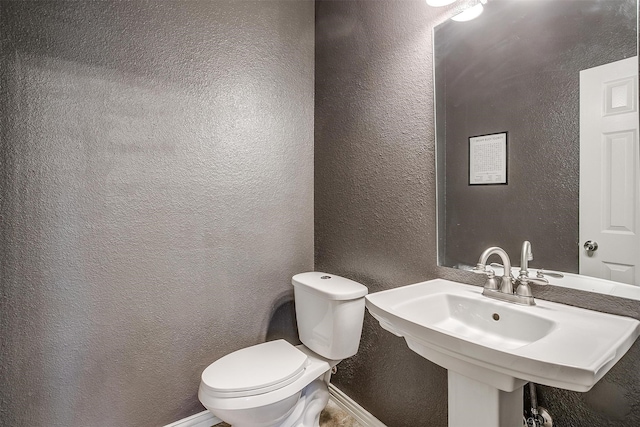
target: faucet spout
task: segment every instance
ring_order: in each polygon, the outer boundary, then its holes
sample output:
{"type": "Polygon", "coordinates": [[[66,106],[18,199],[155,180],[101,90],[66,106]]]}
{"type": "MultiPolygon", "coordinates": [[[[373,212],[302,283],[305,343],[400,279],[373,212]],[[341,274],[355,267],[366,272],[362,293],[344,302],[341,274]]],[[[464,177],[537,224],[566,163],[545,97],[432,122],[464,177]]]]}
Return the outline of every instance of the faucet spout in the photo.
{"type": "Polygon", "coordinates": [[[500,292],[509,294],[513,294],[513,285],[511,275],[511,263],[508,254],[502,248],[498,247],[490,247],[485,250],[480,256],[477,268],[484,269],[486,265],[488,258],[492,255],[498,255],[501,259],[502,263],[504,267],[504,272],[502,277],[502,281],[500,289],[500,292]]]}

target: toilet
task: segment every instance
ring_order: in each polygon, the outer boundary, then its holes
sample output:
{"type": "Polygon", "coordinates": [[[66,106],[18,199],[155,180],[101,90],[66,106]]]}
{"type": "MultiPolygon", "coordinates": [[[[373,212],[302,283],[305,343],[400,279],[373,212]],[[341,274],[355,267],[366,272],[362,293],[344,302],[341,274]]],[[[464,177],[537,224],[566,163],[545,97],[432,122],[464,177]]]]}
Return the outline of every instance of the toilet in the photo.
{"type": "Polygon", "coordinates": [[[294,346],[283,340],[270,341],[239,350],[222,357],[207,367],[202,374],[198,395],[200,402],[214,415],[235,427],[318,427],[320,413],[327,404],[329,397],[328,386],[332,370],[341,360],[355,355],[358,349],[362,330],[365,304],[364,298],[368,291],[364,285],[339,276],[318,272],[308,272],[295,275],[292,279],[299,336],[302,345],[294,346]]]}

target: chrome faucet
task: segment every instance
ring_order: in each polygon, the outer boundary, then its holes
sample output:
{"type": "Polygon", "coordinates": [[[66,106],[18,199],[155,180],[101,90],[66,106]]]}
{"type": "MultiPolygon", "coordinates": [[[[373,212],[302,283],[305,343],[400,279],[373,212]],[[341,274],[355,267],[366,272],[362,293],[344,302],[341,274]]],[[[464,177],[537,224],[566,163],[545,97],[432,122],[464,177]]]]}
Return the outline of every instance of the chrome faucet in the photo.
{"type": "Polygon", "coordinates": [[[508,254],[501,247],[491,247],[483,251],[476,266],[473,270],[474,272],[487,274],[489,278],[485,284],[485,290],[499,291],[499,292],[507,294],[513,294],[513,286],[511,274],[511,263],[508,254]],[[501,285],[499,289],[495,280],[490,280],[494,278],[494,273],[492,269],[488,269],[486,265],[488,258],[495,254],[500,256],[504,270],[501,285]]]}
{"type": "Polygon", "coordinates": [[[502,249],[498,247],[491,247],[485,250],[480,256],[478,263],[473,271],[477,273],[486,274],[488,277],[483,290],[483,295],[492,298],[523,305],[535,305],[535,301],[531,292],[529,283],[543,284],[548,284],[547,280],[543,278],[530,278],[528,275],[528,261],[534,260],[530,242],[525,240],[522,247],[520,271],[518,278],[514,280],[511,271],[511,263],[507,253],[502,249]],[[487,268],[486,264],[489,257],[494,254],[499,255],[502,260],[502,265],[504,269],[501,286],[498,288],[495,278],[495,273],[491,268],[487,268]],[[515,292],[513,286],[515,281],[518,285],[515,292]]]}

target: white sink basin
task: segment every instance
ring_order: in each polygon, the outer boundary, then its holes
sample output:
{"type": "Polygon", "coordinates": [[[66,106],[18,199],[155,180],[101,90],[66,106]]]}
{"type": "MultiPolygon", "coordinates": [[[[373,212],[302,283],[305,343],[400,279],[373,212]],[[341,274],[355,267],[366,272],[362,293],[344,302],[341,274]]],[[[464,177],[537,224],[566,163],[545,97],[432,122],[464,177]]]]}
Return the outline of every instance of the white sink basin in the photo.
{"type": "Polygon", "coordinates": [[[429,325],[434,329],[465,340],[488,347],[498,349],[516,349],[534,342],[549,334],[556,326],[555,322],[511,305],[496,307],[496,302],[486,298],[477,298],[475,294],[469,295],[450,293],[437,293],[394,305],[393,309],[402,313],[404,319],[420,325],[429,325]]]}
{"type": "Polygon", "coordinates": [[[537,299],[537,306],[521,306],[481,296],[482,288],[439,279],[429,281],[371,294],[366,297],[366,305],[369,311],[380,323],[382,327],[397,335],[405,338],[409,347],[424,357],[454,372],[506,392],[517,390],[529,381],[580,392],[588,391],[626,352],[640,334],[640,324],[637,320],[559,304],[537,299]]]}

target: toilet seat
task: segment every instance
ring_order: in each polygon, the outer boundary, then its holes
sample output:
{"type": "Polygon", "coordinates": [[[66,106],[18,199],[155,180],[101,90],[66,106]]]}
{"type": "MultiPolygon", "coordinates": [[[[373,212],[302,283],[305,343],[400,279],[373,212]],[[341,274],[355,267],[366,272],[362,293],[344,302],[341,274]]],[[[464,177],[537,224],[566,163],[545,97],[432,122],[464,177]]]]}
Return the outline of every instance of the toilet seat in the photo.
{"type": "Polygon", "coordinates": [[[229,394],[214,392],[210,386],[203,380],[200,383],[198,394],[199,399],[207,409],[226,410],[242,410],[251,409],[273,404],[296,395],[309,384],[316,379],[330,371],[332,367],[339,363],[339,360],[328,360],[314,353],[303,345],[294,347],[306,355],[308,364],[304,369],[302,375],[289,384],[285,385],[272,391],[243,397],[236,397],[229,394]]]}
{"type": "Polygon", "coordinates": [[[202,384],[206,386],[211,396],[222,397],[226,398],[252,396],[270,392],[286,386],[294,382],[302,376],[309,362],[306,354],[284,340],[277,340],[256,345],[236,351],[225,356],[208,366],[202,374],[202,384]]]}

